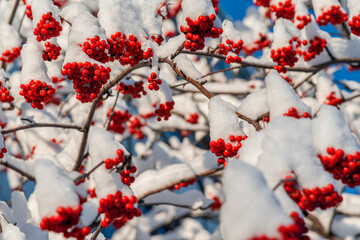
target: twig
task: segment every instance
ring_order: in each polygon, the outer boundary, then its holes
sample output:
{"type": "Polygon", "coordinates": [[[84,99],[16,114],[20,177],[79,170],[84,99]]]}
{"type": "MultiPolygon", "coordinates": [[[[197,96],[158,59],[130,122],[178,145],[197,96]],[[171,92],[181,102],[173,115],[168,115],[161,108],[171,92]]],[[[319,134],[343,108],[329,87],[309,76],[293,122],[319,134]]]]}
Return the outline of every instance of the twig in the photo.
{"type": "Polygon", "coordinates": [[[325,230],[325,229],[317,217],[310,213],[306,216],[309,220],[313,222],[313,229],[311,229],[320,235],[328,239],[333,240],[341,240],[341,239],[331,234],[328,234],[325,230]]]}
{"type": "Polygon", "coordinates": [[[333,54],[332,54],[327,46],[325,46],[325,49],[327,53],[332,60],[336,60],[336,59],[333,54]]]}
{"type": "Polygon", "coordinates": [[[219,73],[233,70],[241,68],[243,66],[236,66],[232,67],[216,71],[212,72],[209,73],[202,76],[202,78],[206,77],[219,73]]]}
{"type": "Polygon", "coordinates": [[[108,130],[110,129],[110,125],[115,111],[115,107],[119,97],[120,93],[120,91],[118,91],[116,95],[116,97],[112,107],[111,112],[108,118],[106,126],[106,128],[104,129],[108,130]]]}
{"type": "Polygon", "coordinates": [[[305,78],[296,84],[294,87],[295,90],[299,87],[306,82],[312,78],[310,77],[312,77],[320,71],[321,70],[317,71],[311,73],[305,78]]]}
{"type": "Polygon", "coordinates": [[[31,124],[25,125],[10,129],[0,131],[3,135],[21,130],[33,128],[46,127],[62,128],[67,129],[75,129],[81,132],[85,131],[84,130],[81,126],[67,124],[49,123],[34,123],[36,124],[31,124]]]}
{"type": "Polygon", "coordinates": [[[102,230],[106,229],[100,225],[102,224],[100,222],[96,230],[93,234],[91,238],[89,239],[92,240],[96,240],[96,239],[102,230]]]}
{"type": "Polygon", "coordinates": [[[104,164],[104,161],[102,161],[99,163],[93,168],[88,172],[81,175],[76,178],[75,177],[74,183],[78,183],[80,181],[84,178],[88,178],[90,175],[92,173],[99,167],[103,164],[104,164]]]}
{"type": "Polygon", "coordinates": [[[273,187],[272,191],[276,191],[276,189],[282,185],[282,184],[287,182],[296,181],[296,179],[294,178],[292,179],[282,179],[273,187]]]}
{"type": "Polygon", "coordinates": [[[11,25],[14,19],[17,9],[19,5],[20,0],[16,0],[16,1],[12,10],[10,17],[8,21],[8,24],[11,25]]]}
{"type": "Polygon", "coordinates": [[[204,207],[202,206],[195,208],[194,208],[191,206],[184,205],[171,203],[167,202],[158,202],[156,203],[139,203],[139,205],[144,206],[150,206],[165,205],[169,205],[182,208],[186,208],[194,211],[197,210],[205,210],[209,208],[213,205],[213,203],[209,204],[210,205],[204,207]]]}
{"type": "Polygon", "coordinates": [[[159,192],[174,186],[181,183],[195,179],[201,177],[211,175],[224,169],[222,166],[217,168],[208,170],[204,172],[194,175],[190,177],[185,178],[171,183],[169,183],[163,186],[145,193],[139,196],[136,197],[140,200],[148,196],[159,192]]]}
{"type": "Polygon", "coordinates": [[[257,131],[260,131],[262,129],[260,125],[257,121],[250,118],[237,112],[236,111],[236,115],[241,119],[242,119],[247,122],[253,125],[257,131]]]}
{"type": "Polygon", "coordinates": [[[186,42],[183,42],[177,49],[174,54],[171,55],[171,60],[172,60],[177,56],[180,54],[184,47],[184,43],[186,42]]]}
{"type": "Polygon", "coordinates": [[[23,176],[26,177],[30,180],[34,182],[36,181],[35,178],[35,177],[28,173],[11,164],[6,161],[0,161],[0,164],[8,168],[17,172],[23,176]]]}

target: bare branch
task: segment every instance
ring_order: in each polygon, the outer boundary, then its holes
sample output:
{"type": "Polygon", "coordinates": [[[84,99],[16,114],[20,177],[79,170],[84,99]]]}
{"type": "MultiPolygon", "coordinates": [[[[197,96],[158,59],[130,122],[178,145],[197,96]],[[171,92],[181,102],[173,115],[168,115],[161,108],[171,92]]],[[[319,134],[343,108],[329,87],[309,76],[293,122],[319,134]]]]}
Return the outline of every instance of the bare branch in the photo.
{"type": "Polygon", "coordinates": [[[105,228],[101,226],[101,224],[100,222],[96,230],[93,234],[91,238],[89,239],[92,240],[96,240],[101,231],[105,229],[105,228]]]}
{"type": "Polygon", "coordinates": [[[35,178],[35,177],[28,173],[11,164],[6,161],[0,161],[0,164],[14,171],[15,171],[23,176],[28,178],[30,180],[34,182],[36,181],[35,178]]]}
{"type": "Polygon", "coordinates": [[[77,177],[74,181],[74,183],[78,183],[80,181],[84,178],[88,178],[90,175],[92,173],[99,167],[103,164],[104,164],[104,161],[102,161],[99,163],[93,168],[88,172],[81,175],[77,177]]]}
{"type": "Polygon", "coordinates": [[[0,131],[3,135],[21,130],[33,128],[51,127],[58,128],[71,129],[75,129],[81,132],[85,131],[84,130],[82,127],[75,125],[66,124],[50,123],[33,123],[35,124],[30,124],[21,126],[14,128],[0,131]]]}

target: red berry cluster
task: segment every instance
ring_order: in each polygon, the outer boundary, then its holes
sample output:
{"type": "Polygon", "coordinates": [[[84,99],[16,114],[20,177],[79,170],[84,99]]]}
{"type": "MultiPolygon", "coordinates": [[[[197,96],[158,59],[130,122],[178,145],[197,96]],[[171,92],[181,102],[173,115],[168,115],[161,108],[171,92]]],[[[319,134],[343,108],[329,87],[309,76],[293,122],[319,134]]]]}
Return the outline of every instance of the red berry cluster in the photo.
{"type": "Polygon", "coordinates": [[[37,41],[44,41],[53,37],[55,37],[59,36],[61,31],[62,31],[62,26],[60,26],[60,23],[56,21],[56,19],[52,17],[52,13],[48,11],[48,13],[42,15],[42,18],[38,24],[37,22],[37,27],[35,28],[33,32],[36,37],[37,41]]]}
{"type": "Polygon", "coordinates": [[[345,101],[341,98],[337,98],[335,95],[335,92],[331,92],[326,98],[326,101],[323,102],[328,105],[337,106],[343,103],[345,101]]]}
{"type": "MultiPolygon", "coordinates": [[[[285,73],[288,71],[283,67],[286,65],[293,67],[294,65],[298,60],[298,58],[296,56],[296,52],[291,44],[286,47],[284,47],[276,49],[277,50],[273,49],[271,51],[271,57],[273,60],[275,62],[279,65],[275,66],[274,65],[274,69],[278,71],[280,73],[285,73]]],[[[289,43],[292,44],[292,39],[291,40],[290,38],[289,43]]],[[[294,37],[295,39],[297,38],[295,37],[294,37]]]]}
{"type": "Polygon", "coordinates": [[[198,123],[198,121],[199,115],[197,113],[194,113],[190,114],[188,118],[184,119],[188,122],[194,124],[198,123]]]}
{"type": "Polygon", "coordinates": [[[275,12],[277,18],[283,18],[291,20],[294,18],[295,14],[295,4],[293,4],[291,0],[286,0],[283,2],[278,2],[278,4],[273,4],[270,6],[270,10],[271,12],[275,12]]]}
{"type": "Polygon", "coordinates": [[[254,4],[258,6],[269,7],[270,7],[270,0],[255,0],[254,4]]]}
{"type": "Polygon", "coordinates": [[[139,118],[136,116],[132,116],[129,120],[128,124],[127,125],[129,131],[133,136],[134,138],[139,139],[143,139],[145,136],[142,131],[141,128],[146,125],[145,124],[141,122],[139,118]]]}
{"type": "Polygon", "coordinates": [[[323,210],[335,206],[342,201],[342,197],[334,190],[334,186],[331,184],[329,184],[325,187],[320,188],[316,187],[312,189],[308,189],[304,188],[301,192],[297,187],[294,181],[289,181],[294,178],[292,176],[288,176],[284,179],[290,180],[285,182],[283,186],[285,190],[292,200],[297,203],[301,210],[303,211],[307,210],[312,211],[319,207],[323,210]]]}
{"type": "Polygon", "coordinates": [[[92,38],[88,38],[84,43],[80,45],[82,48],[83,52],[84,52],[91,58],[97,61],[104,63],[110,61],[110,58],[106,51],[111,47],[108,44],[105,40],[100,40],[100,37],[96,35],[96,36],[92,38]]]}
{"type": "Polygon", "coordinates": [[[0,57],[0,61],[7,63],[13,62],[16,58],[20,55],[21,47],[15,47],[13,48],[11,49],[13,50],[7,50],[3,52],[2,53],[0,57]]]}
{"type": "Polygon", "coordinates": [[[51,79],[52,83],[57,84],[55,83],[59,83],[66,80],[66,79],[62,77],[52,76],[51,79]]]}
{"type": "Polygon", "coordinates": [[[32,12],[31,7],[31,5],[26,5],[26,12],[25,12],[27,16],[30,20],[33,20],[32,12]]]}
{"type": "Polygon", "coordinates": [[[113,222],[113,226],[117,229],[118,229],[124,226],[128,220],[126,217],[120,217],[119,219],[115,219],[113,222]]]}
{"type": "Polygon", "coordinates": [[[5,103],[3,102],[7,102],[9,103],[13,101],[14,99],[14,97],[10,95],[10,93],[8,89],[4,86],[2,86],[2,82],[0,82],[0,102],[5,103]]]}
{"type": "Polygon", "coordinates": [[[297,109],[293,107],[289,108],[287,113],[284,114],[284,116],[286,116],[298,119],[303,118],[311,118],[311,115],[307,112],[305,112],[301,115],[299,115],[297,109]]]}
{"type": "Polygon", "coordinates": [[[233,56],[229,55],[229,57],[228,55],[225,61],[227,64],[234,63],[232,62],[240,63],[242,62],[242,58],[238,56],[233,56]]]}
{"type": "Polygon", "coordinates": [[[50,85],[49,85],[45,82],[38,80],[36,81],[32,80],[27,84],[21,84],[20,86],[21,90],[20,90],[19,94],[25,98],[26,102],[31,103],[31,106],[40,110],[43,109],[43,103],[45,103],[49,101],[53,96],[55,92],[55,89],[50,85]]]}
{"type": "MultiPolygon", "coordinates": [[[[305,222],[304,221],[299,215],[297,212],[291,212],[290,217],[294,220],[294,224],[289,224],[291,225],[285,226],[281,225],[278,229],[278,233],[279,232],[281,236],[280,240],[295,240],[293,239],[300,240],[309,240],[311,239],[303,234],[308,232],[308,228],[305,226],[305,222]]],[[[279,240],[279,238],[269,237],[265,235],[260,235],[262,236],[257,236],[250,239],[248,240],[279,240]]]]}
{"type": "Polygon", "coordinates": [[[121,180],[125,185],[130,186],[130,184],[134,182],[135,181],[135,177],[134,176],[130,176],[130,174],[134,174],[137,170],[136,166],[132,166],[120,172],[121,178],[121,180]]]}
{"type": "Polygon", "coordinates": [[[105,165],[105,168],[109,170],[111,169],[115,166],[116,166],[124,161],[124,154],[123,150],[119,149],[117,151],[117,157],[116,157],[113,159],[111,159],[109,158],[104,161],[105,165]]]}
{"type": "MultiPolygon", "coordinates": [[[[7,153],[7,150],[4,146],[2,149],[1,147],[0,154],[0,158],[3,158],[5,153],[7,153]]],[[[5,125],[6,125],[6,124],[5,123],[5,125]]]]}
{"type": "Polygon", "coordinates": [[[297,24],[296,27],[300,30],[304,28],[307,24],[311,22],[311,16],[309,13],[308,15],[304,15],[300,16],[301,15],[296,16],[296,19],[302,23],[297,24]]]}
{"type": "Polygon", "coordinates": [[[162,80],[158,79],[158,75],[154,72],[152,72],[149,77],[148,80],[148,84],[149,82],[148,88],[149,90],[153,90],[158,91],[159,89],[159,85],[163,84],[162,83],[162,80]]]}
{"type": "Polygon", "coordinates": [[[134,98],[141,98],[141,92],[144,96],[145,95],[147,94],[143,86],[143,82],[139,81],[141,82],[134,82],[134,84],[133,85],[129,84],[125,84],[124,82],[120,82],[118,86],[118,90],[123,94],[128,94],[132,96],[134,98]]]}
{"type": "Polygon", "coordinates": [[[353,16],[351,20],[348,22],[349,28],[350,26],[351,32],[355,35],[360,36],[360,14],[356,16],[353,16]]]}
{"type": "Polygon", "coordinates": [[[215,196],[214,195],[211,199],[215,202],[211,205],[211,210],[215,211],[220,209],[222,205],[222,202],[215,196]]]}
{"type": "Polygon", "coordinates": [[[80,204],[77,208],[65,207],[57,207],[57,215],[49,217],[44,217],[41,222],[40,226],[42,230],[47,230],[52,231],[58,233],[63,233],[65,238],[75,237],[77,240],[81,240],[85,239],[85,236],[89,234],[91,230],[88,226],[81,229],[77,227],[72,229],[70,232],[68,230],[79,222],[79,218],[82,210],[82,208],[80,204]]]}
{"type": "Polygon", "coordinates": [[[225,143],[224,139],[220,138],[216,141],[211,141],[210,144],[210,151],[216,155],[218,157],[222,157],[218,159],[218,164],[224,164],[225,160],[225,158],[230,158],[236,156],[239,149],[242,146],[241,141],[245,140],[248,136],[238,136],[230,135],[229,138],[230,142],[226,143],[225,143]]]}
{"type": "Polygon", "coordinates": [[[294,79],[292,79],[287,75],[281,75],[281,76],[284,80],[290,84],[293,80],[294,79]]]}
{"type": "Polygon", "coordinates": [[[336,180],[340,180],[345,184],[352,188],[356,186],[360,185],[360,153],[356,152],[353,154],[347,154],[345,155],[343,149],[336,149],[333,147],[328,147],[326,152],[330,155],[324,156],[319,154],[318,156],[322,163],[324,167],[324,169],[332,174],[336,180]]]}
{"type": "Polygon", "coordinates": [[[104,66],[96,64],[96,63],[91,64],[90,62],[80,63],[75,62],[71,63],[66,63],[61,71],[62,75],[68,77],[68,79],[73,81],[74,88],[77,94],[75,97],[83,103],[90,102],[97,98],[97,97],[100,92],[101,87],[105,84],[110,77],[111,70],[109,67],[105,68],[104,66]]]}
{"type": "Polygon", "coordinates": [[[107,40],[110,47],[109,50],[110,56],[110,60],[113,61],[115,59],[119,60],[120,64],[124,66],[129,64],[132,66],[134,66],[144,59],[148,59],[153,56],[153,52],[151,48],[149,48],[144,52],[141,48],[141,43],[134,35],[129,35],[128,37],[120,32],[117,32],[111,36],[111,38],[107,40]]]}
{"type": "Polygon", "coordinates": [[[221,43],[219,46],[219,53],[225,55],[232,51],[236,54],[239,54],[243,47],[243,41],[241,40],[240,39],[237,43],[229,39],[227,39],[225,43],[221,43]]]}
{"type": "Polygon", "coordinates": [[[251,55],[255,52],[264,48],[270,45],[271,43],[271,41],[267,39],[267,36],[260,33],[259,34],[259,39],[255,40],[254,42],[254,46],[248,47],[244,46],[243,49],[244,53],[247,55],[251,55]]]}
{"type": "MultiPolygon", "coordinates": [[[[119,110],[115,111],[114,111],[112,119],[110,125],[110,130],[111,130],[117,133],[121,134],[123,133],[125,129],[124,127],[124,123],[130,119],[131,115],[127,110],[123,112],[119,110]]],[[[111,113],[112,109],[110,108],[108,113],[107,116],[109,117],[111,113]]]]}
{"type": "Polygon", "coordinates": [[[333,25],[340,24],[343,22],[348,20],[348,17],[346,12],[342,12],[339,5],[335,6],[331,6],[330,9],[326,10],[322,9],[322,13],[321,15],[317,17],[317,22],[320,26],[324,26],[328,24],[329,22],[333,25]]]}
{"type": "MultiPolygon", "coordinates": [[[[309,46],[308,51],[304,51],[299,55],[303,55],[303,57],[305,61],[309,61],[314,58],[321,53],[326,46],[327,42],[326,40],[316,36],[315,38],[310,40],[309,42],[310,44],[310,48],[309,46]]],[[[301,42],[305,45],[307,45],[307,41],[303,41],[301,42]]]]}
{"type": "Polygon", "coordinates": [[[43,52],[42,56],[44,61],[49,61],[56,60],[60,54],[61,48],[61,47],[54,44],[52,44],[48,41],[44,43],[45,49],[43,52]]]}
{"type": "Polygon", "coordinates": [[[193,185],[197,180],[197,178],[183,182],[180,183],[173,186],[168,189],[172,191],[175,190],[179,190],[181,188],[185,188],[189,186],[189,185],[193,185]]]}
{"type": "Polygon", "coordinates": [[[211,0],[212,2],[212,4],[214,8],[216,14],[218,14],[219,10],[218,6],[219,2],[219,0],[211,0]]]}
{"type": "Polygon", "coordinates": [[[161,44],[164,40],[165,39],[161,36],[163,35],[158,34],[160,35],[155,35],[151,36],[151,39],[155,42],[160,46],[161,44]]]}
{"type": "Polygon", "coordinates": [[[90,188],[92,189],[88,189],[87,191],[89,195],[90,198],[97,198],[96,191],[95,193],[95,188],[90,188]]]}
{"type": "Polygon", "coordinates": [[[180,31],[185,34],[187,40],[184,45],[185,49],[187,49],[193,52],[198,50],[202,50],[205,46],[204,41],[205,43],[205,37],[219,38],[223,31],[222,28],[218,28],[214,27],[214,21],[216,20],[216,16],[217,15],[213,14],[209,16],[204,16],[200,15],[197,20],[193,20],[188,17],[186,17],[187,26],[180,25],[180,31]]]}
{"type": "Polygon", "coordinates": [[[174,107],[175,102],[171,101],[173,102],[167,102],[164,104],[160,104],[159,108],[155,110],[154,114],[159,117],[157,117],[157,121],[161,121],[161,118],[164,118],[164,120],[169,120],[167,119],[171,116],[171,112],[170,112],[174,107]]]}
{"type": "Polygon", "coordinates": [[[104,219],[100,222],[102,227],[108,227],[111,223],[114,220],[121,217],[125,217],[130,220],[135,216],[136,217],[141,216],[141,211],[133,206],[137,203],[137,199],[134,195],[130,196],[122,195],[122,191],[117,191],[114,195],[110,194],[105,198],[100,199],[99,203],[98,212],[105,215],[104,219]]]}

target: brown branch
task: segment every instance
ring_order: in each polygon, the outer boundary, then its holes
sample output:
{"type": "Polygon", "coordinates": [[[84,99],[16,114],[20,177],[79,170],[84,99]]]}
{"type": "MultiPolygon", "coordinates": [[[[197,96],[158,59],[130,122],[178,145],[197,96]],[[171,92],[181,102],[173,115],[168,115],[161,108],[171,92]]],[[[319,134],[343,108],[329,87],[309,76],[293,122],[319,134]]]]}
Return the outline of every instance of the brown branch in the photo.
{"type": "Polygon", "coordinates": [[[244,120],[250,124],[252,124],[258,132],[259,131],[262,129],[260,125],[257,121],[250,118],[237,112],[236,111],[236,115],[241,119],[244,120]]]}
{"type": "Polygon", "coordinates": [[[35,177],[28,173],[11,164],[6,161],[0,161],[0,164],[8,168],[17,172],[23,176],[26,177],[30,180],[34,182],[35,182],[35,177]]]}
{"type": "Polygon", "coordinates": [[[305,217],[307,218],[311,221],[313,222],[313,228],[312,230],[322,236],[328,239],[333,240],[341,240],[341,239],[337,237],[332,234],[326,232],[324,227],[319,220],[319,219],[310,213],[308,211],[308,215],[305,217]]]}
{"type": "Polygon", "coordinates": [[[81,175],[76,178],[75,178],[74,182],[75,184],[82,180],[84,178],[88,178],[90,175],[92,173],[99,167],[103,164],[104,164],[104,161],[102,161],[99,163],[88,172],[81,175]]]}
{"type": "Polygon", "coordinates": [[[112,107],[110,115],[109,115],[105,129],[108,130],[110,129],[110,125],[115,111],[115,107],[119,97],[120,93],[119,89],[116,95],[115,100],[112,107]]]}
{"type": "Polygon", "coordinates": [[[343,100],[343,102],[350,101],[356,98],[360,97],[360,94],[356,95],[355,95],[343,100]]]}
{"type": "Polygon", "coordinates": [[[62,128],[67,129],[75,129],[81,132],[85,131],[84,130],[82,127],[75,125],[66,124],[50,123],[34,123],[36,124],[31,124],[25,125],[10,129],[0,131],[3,135],[21,130],[33,128],[46,127],[62,128]]]}
{"type": "Polygon", "coordinates": [[[174,54],[171,55],[171,60],[172,60],[181,53],[181,52],[184,48],[184,46],[185,42],[183,42],[177,49],[174,54]]]}
{"type": "Polygon", "coordinates": [[[8,21],[8,24],[11,25],[14,19],[17,9],[19,5],[20,0],[16,0],[16,1],[12,10],[10,17],[8,21]]]}
{"type": "Polygon", "coordinates": [[[313,72],[310,74],[305,78],[295,85],[294,88],[295,90],[299,87],[306,82],[312,78],[310,77],[312,77],[320,71],[320,69],[317,71],[313,72]]]}
{"type": "Polygon", "coordinates": [[[93,234],[91,238],[89,239],[92,240],[96,240],[96,239],[102,230],[106,229],[100,225],[102,224],[100,222],[96,230],[93,234]]]}
{"type": "Polygon", "coordinates": [[[281,179],[272,189],[272,191],[278,190],[276,189],[282,185],[282,184],[287,182],[296,181],[296,178],[292,178],[294,179],[281,179]]]}
{"type": "Polygon", "coordinates": [[[213,203],[209,204],[210,205],[204,207],[202,206],[195,208],[194,208],[190,206],[178,204],[167,202],[159,202],[155,203],[139,203],[139,205],[144,206],[153,206],[164,205],[168,205],[182,208],[186,208],[194,211],[197,210],[205,210],[209,208],[213,205],[213,203]]]}
{"type": "Polygon", "coordinates": [[[180,180],[174,181],[176,182],[169,183],[157,189],[152,190],[143,194],[139,196],[136,197],[140,200],[148,196],[159,192],[172,187],[178,184],[185,182],[201,177],[211,175],[220,171],[224,169],[222,166],[217,168],[208,170],[204,172],[197,174],[193,176],[189,177],[180,180]]]}
{"type": "Polygon", "coordinates": [[[114,86],[129,74],[133,71],[140,68],[148,66],[148,62],[142,62],[133,67],[130,67],[124,70],[123,72],[103,86],[101,91],[98,96],[94,101],[88,114],[86,122],[84,128],[83,127],[84,130],[78,154],[77,159],[73,168],[73,171],[78,171],[82,163],[85,150],[87,142],[89,132],[92,120],[96,110],[96,108],[102,97],[104,95],[114,86]]]}
{"type": "Polygon", "coordinates": [[[232,67],[216,71],[212,72],[209,73],[202,76],[202,78],[204,78],[218,73],[225,72],[241,68],[243,66],[236,66],[232,67]]]}

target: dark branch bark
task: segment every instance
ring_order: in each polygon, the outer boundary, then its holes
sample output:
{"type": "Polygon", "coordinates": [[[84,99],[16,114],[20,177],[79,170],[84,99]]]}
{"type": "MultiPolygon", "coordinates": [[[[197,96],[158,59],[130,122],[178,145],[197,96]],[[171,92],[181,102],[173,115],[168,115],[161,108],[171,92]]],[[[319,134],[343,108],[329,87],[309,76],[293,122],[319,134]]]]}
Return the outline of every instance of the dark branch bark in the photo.
{"type": "Polygon", "coordinates": [[[69,129],[75,129],[81,132],[85,131],[84,130],[82,127],[75,125],[66,124],[50,123],[36,123],[34,124],[30,124],[10,129],[0,131],[3,135],[21,130],[33,128],[48,127],[60,128],[69,129]]]}
{"type": "Polygon", "coordinates": [[[30,180],[34,182],[36,181],[35,178],[35,177],[28,173],[11,164],[6,161],[0,161],[0,164],[8,168],[17,172],[23,176],[26,177],[30,180]]]}

